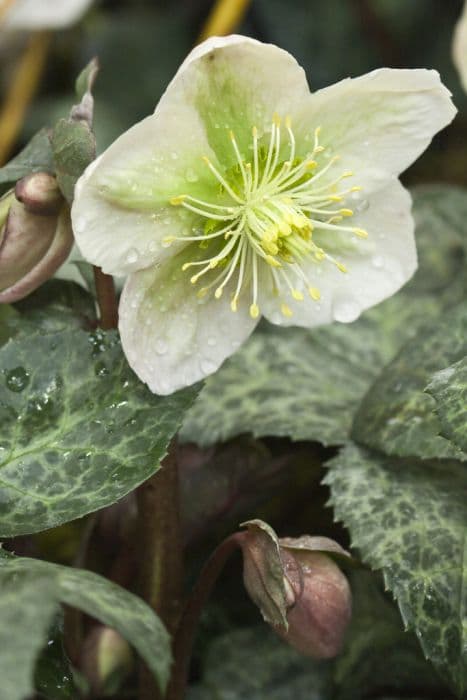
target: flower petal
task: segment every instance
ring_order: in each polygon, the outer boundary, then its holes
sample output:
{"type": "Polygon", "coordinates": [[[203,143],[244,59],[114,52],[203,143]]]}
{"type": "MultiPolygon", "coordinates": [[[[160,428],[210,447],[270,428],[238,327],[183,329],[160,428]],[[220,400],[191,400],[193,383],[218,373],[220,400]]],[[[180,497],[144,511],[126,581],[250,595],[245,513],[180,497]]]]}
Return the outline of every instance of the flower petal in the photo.
{"type": "Polygon", "coordinates": [[[127,274],[172,256],[184,244],[176,243],[167,249],[162,246],[164,237],[188,235],[195,217],[183,207],[170,206],[170,199],[188,192],[191,196],[212,200],[212,192],[217,193],[219,184],[201,157],[206,156],[218,165],[220,156],[223,169],[237,160],[228,131],[233,130],[242,151],[251,145],[251,128],[256,124],[259,134],[270,128],[274,112],[282,113],[296,108],[310,94],[304,73],[290,54],[276,47],[243,36],[209,39],[190,54],[163,95],[153,115],[140,122],[116,140],[98,160],[91,164],[77,184],[72,215],[77,244],[85,258],[112,274],[127,274]]]}
{"type": "Polygon", "coordinates": [[[320,244],[346,266],[348,271],[344,273],[329,261],[308,264],[306,271],[311,284],[320,291],[321,297],[317,302],[305,295],[304,301],[294,301],[285,284],[280,287],[278,296],[271,296],[269,282],[264,278],[261,285],[260,308],[267,319],[277,325],[311,327],[335,321],[348,322],[356,320],[361,312],[382,301],[393,294],[411,278],[417,266],[416,248],[413,234],[414,225],[411,213],[411,197],[397,179],[387,187],[371,195],[366,202],[368,208],[354,216],[355,226],[366,229],[369,233],[368,239],[354,239],[348,232],[337,239],[326,241],[325,234],[321,234],[320,244]],[[293,314],[285,317],[280,310],[281,302],[286,302],[293,314]]]}
{"type": "Polygon", "coordinates": [[[351,184],[363,186],[366,192],[374,191],[387,183],[390,175],[398,175],[410,165],[427,147],[435,134],[454,119],[456,110],[450,98],[450,93],[441,82],[437,71],[420,69],[401,70],[383,68],[354,79],[346,79],[334,85],[318,91],[309,98],[305,107],[294,116],[303,138],[311,138],[315,128],[321,125],[320,144],[327,148],[326,154],[340,156],[339,169],[354,171],[355,177],[351,184]]]}
{"type": "Polygon", "coordinates": [[[216,371],[227,357],[234,353],[255,327],[257,321],[249,317],[248,308],[240,308],[235,314],[230,310],[228,289],[221,299],[210,298],[198,299],[195,288],[190,284],[189,275],[180,268],[186,258],[182,254],[175,257],[162,267],[156,267],[135,273],[128,278],[121,297],[119,312],[119,327],[123,348],[129,363],[140,379],[146,383],[154,393],[167,394],[197,381],[216,371]]]}
{"type": "Polygon", "coordinates": [[[10,30],[26,30],[57,29],[70,26],[79,20],[91,4],[92,0],[63,0],[60,2],[52,2],[49,0],[17,0],[8,11],[5,20],[4,28],[10,30]]]}
{"type": "Polygon", "coordinates": [[[459,74],[463,88],[467,93],[467,2],[465,2],[462,14],[456,25],[453,44],[453,60],[459,74]]]}

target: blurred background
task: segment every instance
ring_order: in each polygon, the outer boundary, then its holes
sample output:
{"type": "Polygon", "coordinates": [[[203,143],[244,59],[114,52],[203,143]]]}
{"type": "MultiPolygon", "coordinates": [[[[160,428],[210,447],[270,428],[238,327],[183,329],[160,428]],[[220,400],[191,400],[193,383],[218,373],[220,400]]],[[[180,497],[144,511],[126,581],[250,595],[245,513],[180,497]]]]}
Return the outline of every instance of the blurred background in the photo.
{"type": "MultiPolygon", "coordinates": [[[[431,148],[404,177],[406,183],[442,181],[467,185],[467,97],[463,92],[451,58],[451,44],[454,27],[463,6],[460,0],[354,0],[251,0],[246,6],[238,31],[267,42],[275,43],[291,52],[304,67],[313,91],[348,76],[355,76],[382,66],[405,68],[425,67],[437,69],[453,94],[459,113],[453,125],[439,135],[431,148]]],[[[212,0],[95,0],[71,26],[59,29],[50,37],[35,96],[10,150],[12,156],[41,127],[51,125],[61,116],[66,116],[74,98],[74,81],[81,68],[96,54],[102,67],[95,89],[96,102],[95,123],[98,151],[102,150],[131,125],[151,112],[180,63],[196,41],[214,4],[212,0]]],[[[11,86],[13,75],[28,37],[4,30],[0,36],[0,49],[2,57],[1,85],[4,99],[11,86]]],[[[37,8],[44,0],[35,0],[37,8]]],[[[27,0],[33,9],[34,0],[27,0]]]]}

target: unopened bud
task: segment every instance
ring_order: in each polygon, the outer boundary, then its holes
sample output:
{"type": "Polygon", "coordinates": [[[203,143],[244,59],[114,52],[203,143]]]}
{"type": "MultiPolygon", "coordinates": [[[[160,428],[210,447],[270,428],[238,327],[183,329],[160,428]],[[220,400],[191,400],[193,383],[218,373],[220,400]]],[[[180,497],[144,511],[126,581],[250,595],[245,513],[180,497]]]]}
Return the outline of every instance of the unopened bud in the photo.
{"type": "Polygon", "coordinates": [[[81,669],[89,682],[93,694],[105,696],[114,694],[133,670],[134,658],[131,648],[125,639],[115,629],[99,626],[91,631],[84,644],[81,663],[81,669]]]}
{"type": "Polygon", "coordinates": [[[53,275],[57,269],[66,259],[72,247],[73,238],[68,207],[64,202],[59,212],[52,215],[37,214],[31,213],[11,192],[0,199],[0,303],[11,303],[19,300],[28,295],[53,275]]]}
{"type": "Polygon", "coordinates": [[[15,195],[18,201],[22,203],[28,212],[39,215],[47,216],[58,214],[63,204],[64,199],[57,184],[56,178],[49,174],[44,172],[32,173],[24,177],[16,183],[15,191],[15,195]]]}
{"type": "Polygon", "coordinates": [[[316,658],[330,658],[339,653],[351,615],[351,591],[347,579],[330,555],[344,557],[349,555],[335,542],[327,538],[305,536],[294,539],[288,538],[278,539],[274,531],[264,522],[256,520],[244,524],[249,528],[242,542],[244,561],[244,580],[246,588],[252,599],[258,606],[264,618],[278,634],[301,653],[316,658]]]}

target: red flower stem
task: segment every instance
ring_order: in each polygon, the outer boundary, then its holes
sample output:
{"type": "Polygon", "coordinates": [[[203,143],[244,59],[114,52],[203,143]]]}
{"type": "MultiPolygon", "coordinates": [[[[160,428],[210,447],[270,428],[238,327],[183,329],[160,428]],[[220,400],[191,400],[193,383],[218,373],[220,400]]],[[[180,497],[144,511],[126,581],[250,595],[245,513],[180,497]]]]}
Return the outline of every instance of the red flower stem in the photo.
{"type": "Polygon", "coordinates": [[[99,326],[104,330],[116,329],[118,325],[118,306],[113,277],[103,272],[100,267],[93,266],[97,297],[100,313],[100,317],[99,326]]]}
{"type": "Polygon", "coordinates": [[[241,546],[241,542],[246,533],[237,532],[225,539],[213,552],[202,569],[191,594],[186,604],[178,625],[173,644],[174,664],[171,679],[165,700],[183,700],[187,684],[190,663],[195,635],[201,613],[226,562],[234,551],[241,546]]]}

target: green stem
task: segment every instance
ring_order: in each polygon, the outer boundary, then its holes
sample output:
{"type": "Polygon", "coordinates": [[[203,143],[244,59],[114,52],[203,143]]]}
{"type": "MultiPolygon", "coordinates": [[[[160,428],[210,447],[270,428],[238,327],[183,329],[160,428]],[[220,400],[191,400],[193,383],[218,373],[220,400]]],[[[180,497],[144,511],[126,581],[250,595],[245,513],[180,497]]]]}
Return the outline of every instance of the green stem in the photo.
{"type": "MultiPolygon", "coordinates": [[[[180,525],[178,472],[175,447],[173,443],[158,472],[140,487],[137,493],[138,505],[140,560],[140,594],[161,618],[170,633],[174,631],[178,621],[182,594],[183,570],[183,546],[180,525]]],[[[140,673],[140,693],[139,700],[155,700],[161,697],[153,677],[146,668],[142,667],[140,673]]]]}
{"type": "Polygon", "coordinates": [[[226,562],[234,551],[241,546],[241,542],[246,533],[237,532],[225,539],[214,551],[205,564],[186,604],[178,625],[173,645],[174,659],[174,666],[167,694],[166,700],[183,700],[187,684],[193,644],[197,627],[201,613],[226,562]]]}

